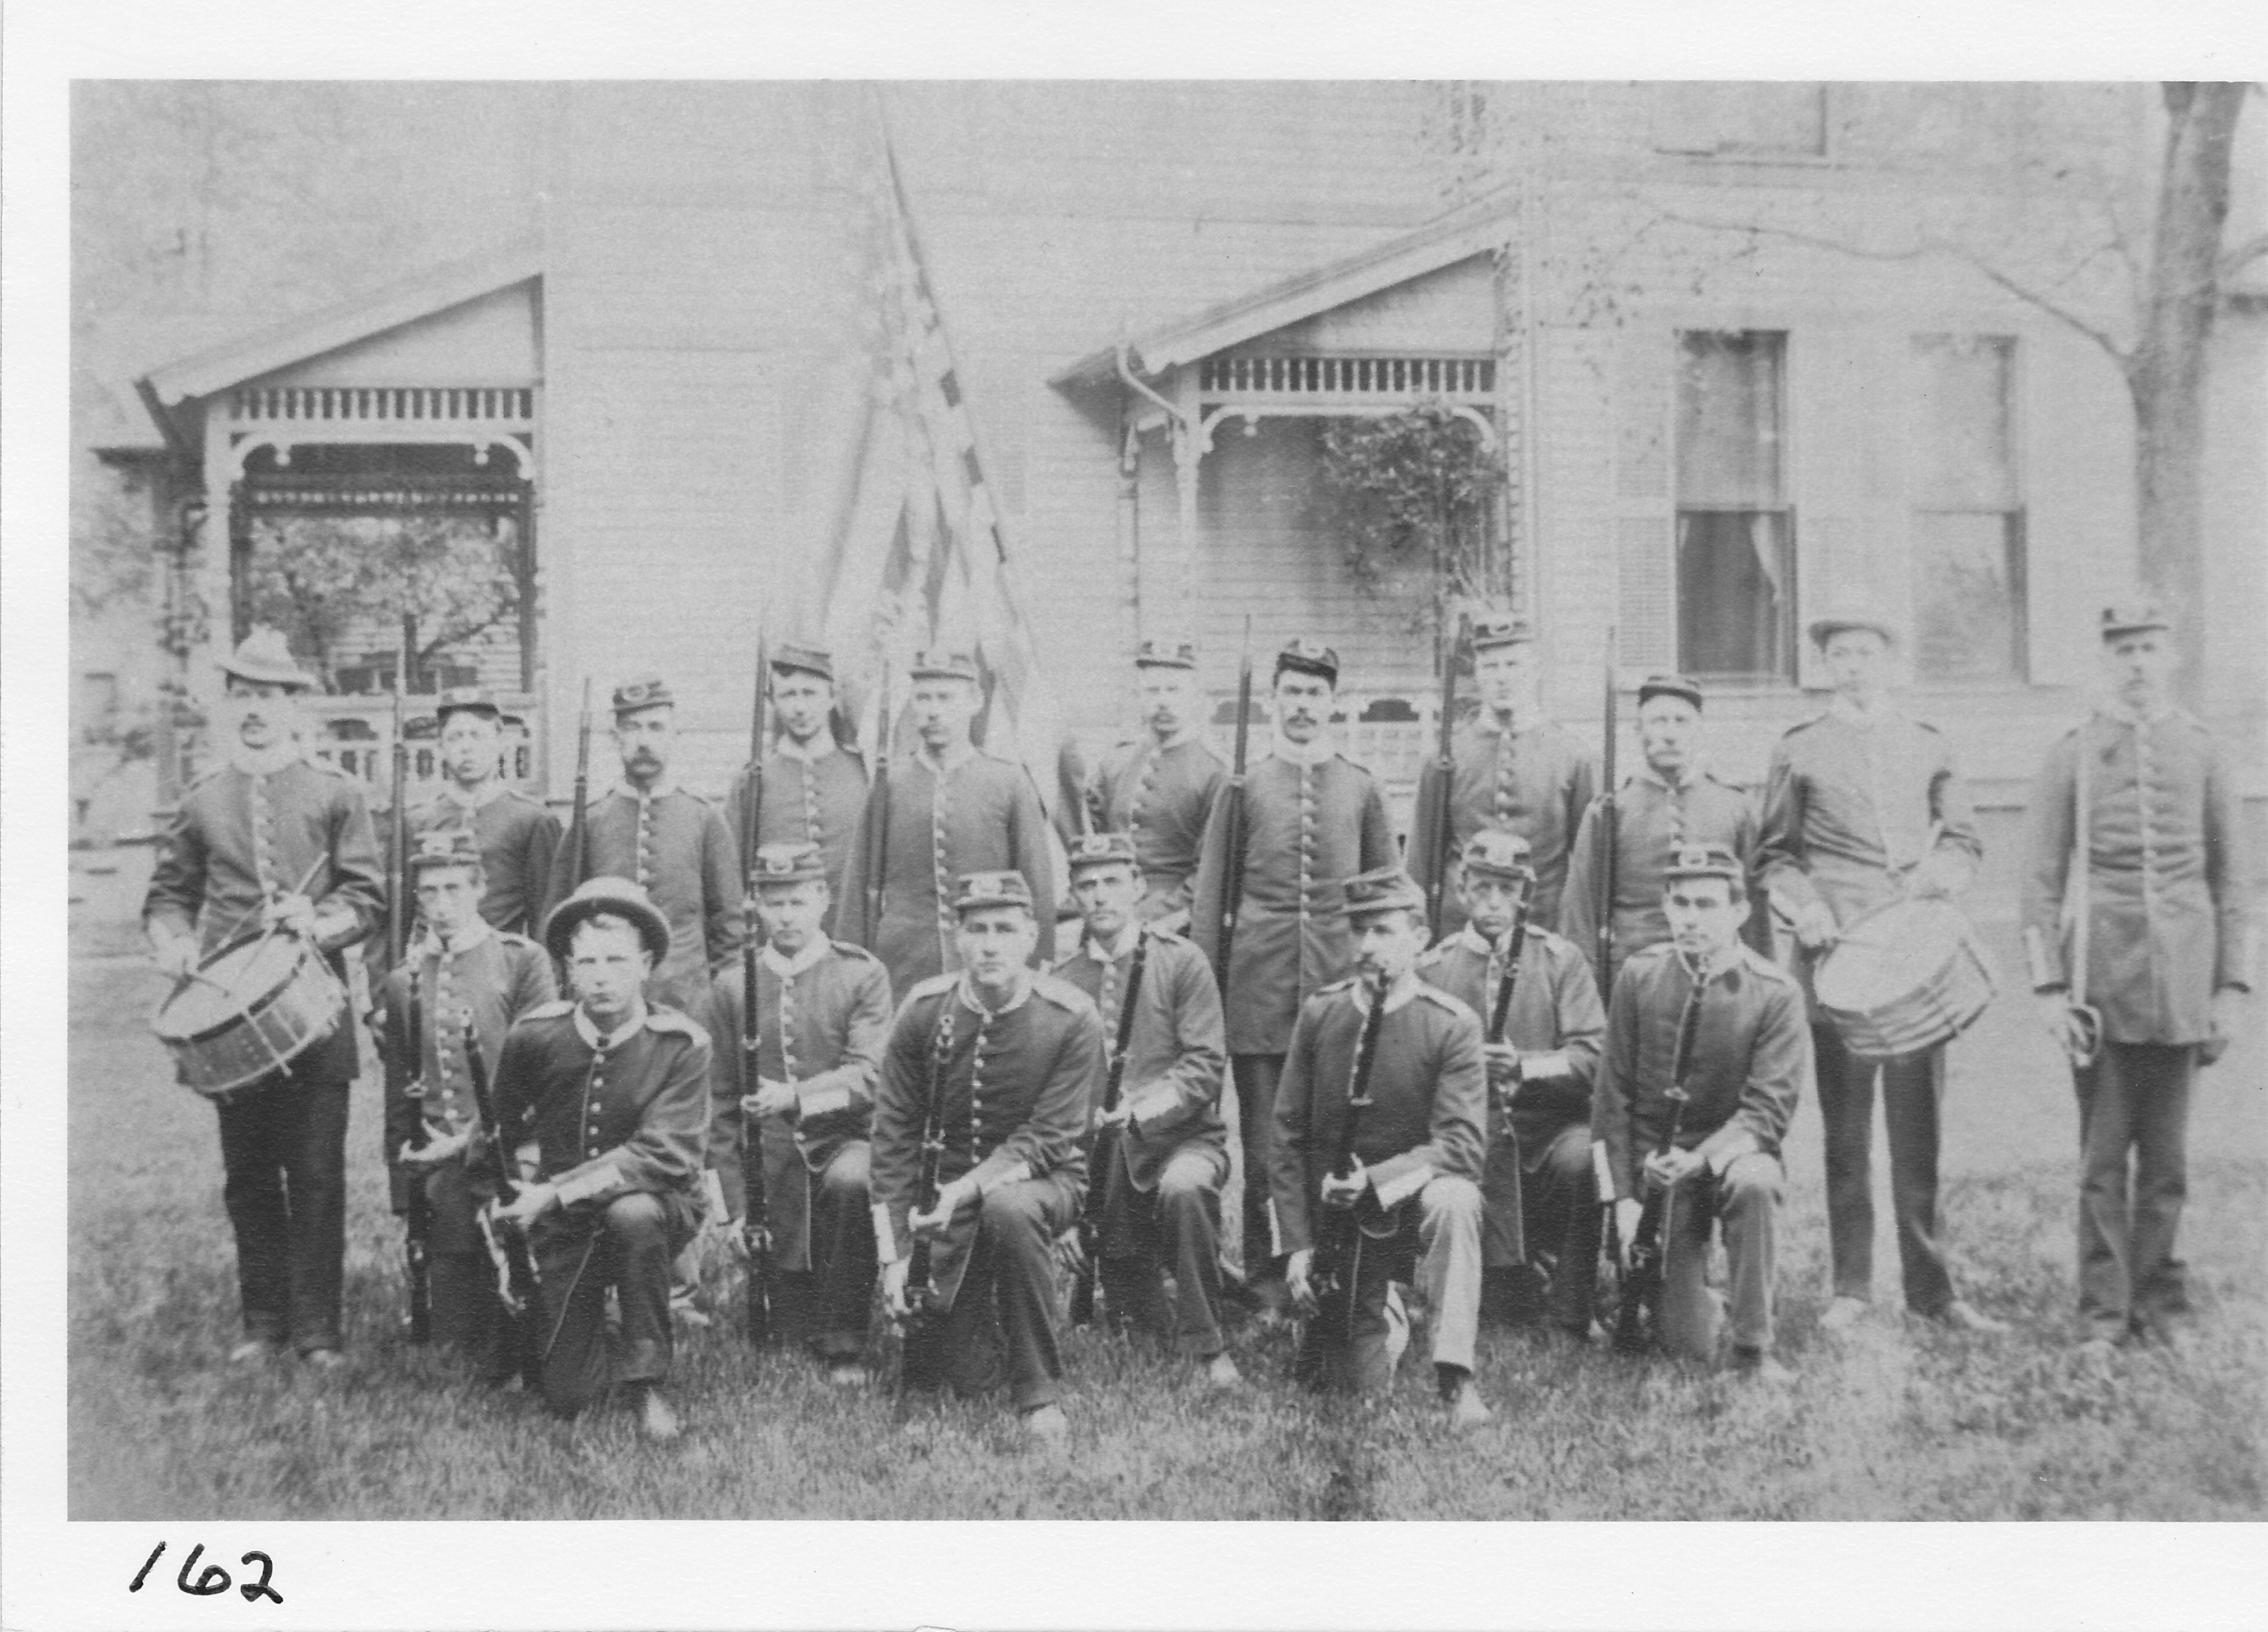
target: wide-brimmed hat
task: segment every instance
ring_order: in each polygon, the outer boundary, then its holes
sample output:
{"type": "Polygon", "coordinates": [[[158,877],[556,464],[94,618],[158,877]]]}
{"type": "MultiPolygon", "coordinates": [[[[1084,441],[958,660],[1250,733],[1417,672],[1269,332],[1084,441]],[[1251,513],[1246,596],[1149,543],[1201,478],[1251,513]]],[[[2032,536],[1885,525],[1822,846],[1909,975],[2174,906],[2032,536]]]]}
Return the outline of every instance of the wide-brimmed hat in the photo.
{"type": "Polygon", "coordinates": [[[1858,610],[1845,610],[1822,615],[1813,619],[1808,626],[1808,636],[1815,646],[1822,648],[1837,633],[1852,630],[1863,630],[1874,632],[1888,646],[1898,645],[1896,628],[1885,619],[1872,613],[1858,610]]]}
{"type": "Polygon", "coordinates": [[[565,962],[573,930],[587,919],[604,912],[623,918],[637,927],[642,943],[659,964],[667,955],[671,941],[670,927],[640,885],[626,878],[602,875],[587,880],[551,911],[543,923],[542,942],[554,956],[565,962]]]}
{"type": "Polygon", "coordinates": [[[317,681],[297,665],[283,633],[270,626],[253,629],[233,652],[218,661],[222,673],[251,682],[312,690],[316,688],[317,681]]]}

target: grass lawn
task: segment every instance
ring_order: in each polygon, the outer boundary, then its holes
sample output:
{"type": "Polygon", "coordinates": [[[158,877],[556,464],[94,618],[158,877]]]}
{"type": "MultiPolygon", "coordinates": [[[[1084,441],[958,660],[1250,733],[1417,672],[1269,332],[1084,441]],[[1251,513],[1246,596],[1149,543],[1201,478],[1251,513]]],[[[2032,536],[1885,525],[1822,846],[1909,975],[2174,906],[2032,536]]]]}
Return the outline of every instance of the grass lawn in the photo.
{"type": "MultiPolygon", "coordinates": [[[[2261,1271],[2268,1227],[2268,1110],[2257,1034],[2204,1077],[2195,1111],[2186,1246],[2199,1316],[2178,1347],[2125,1355],[2110,1381],[2088,1377],[2069,1359],[2076,1128],[2067,1079],[2008,995],[1955,1048],[1947,1116],[1945,1211],[1964,1291],[2018,1329],[1996,1341],[1917,1327],[1896,1313],[1896,1254],[1881,1240],[1874,1321],[1839,1344],[1815,1330],[1827,1287],[1816,1110],[1807,1104],[1791,1139],[1780,1286],[1781,1352],[1798,1380],[1775,1394],[1670,1364],[1546,1349],[1516,1333],[1484,1332],[1481,1381],[1499,1420],[1476,1436],[1452,1437],[1434,1419],[1428,1369],[1406,1361],[1401,1392],[1376,1407],[1319,1407],[1289,1385],[1287,1337],[1246,1334],[1234,1350],[1253,1385],[1232,1399],[1208,1396],[1167,1359],[1079,1332],[1068,1348],[1071,1455],[1052,1460],[1014,1449],[1001,1406],[919,1405],[901,1419],[884,1400],[829,1390],[799,1355],[748,1353],[725,1324],[682,1342],[674,1392],[689,1429],[676,1446],[646,1447],[618,1411],[563,1425],[519,1396],[493,1396],[397,1335],[403,1298],[399,1229],[386,1211],[374,1078],[359,1085],[350,1137],[346,1368],[320,1378],[289,1362],[247,1372],[220,1363],[239,1328],[212,1111],[176,1084],[145,1023],[162,982],[129,954],[140,853],[114,853],[120,873],[75,877],[70,1067],[69,1493],[70,1518],[2260,1518],[2264,1513],[2263,1416],[2268,1335],[2261,1271]]],[[[2013,934],[1996,932],[2004,969],[2016,969],[2013,934]]]]}

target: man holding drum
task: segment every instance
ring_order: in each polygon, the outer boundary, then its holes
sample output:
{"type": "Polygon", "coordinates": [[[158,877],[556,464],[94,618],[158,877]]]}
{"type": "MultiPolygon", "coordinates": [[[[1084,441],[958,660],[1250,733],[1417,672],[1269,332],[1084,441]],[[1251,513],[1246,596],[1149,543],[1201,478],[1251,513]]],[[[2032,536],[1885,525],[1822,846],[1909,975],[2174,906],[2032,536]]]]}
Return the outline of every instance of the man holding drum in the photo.
{"type": "MultiPolygon", "coordinates": [[[[144,920],[159,968],[186,984],[212,955],[247,936],[284,935],[306,943],[343,980],[342,949],[369,935],[383,919],[384,884],[370,815],[357,784],[305,757],[297,698],[316,683],[296,665],[280,632],[261,628],[225,660],[226,763],[190,787],[165,838],[144,904],[144,920]]],[[[353,1027],[340,1023],[274,1071],[217,1097],[228,1212],[235,1237],[246,1338],[230,1358],[257,1361],[290,1346],[318,1366],[340,1362],[344,1196],[344,1139],[357,1059],[353,1027]]]]}
{"type": "MultiPolygon", "coordinates": [[[[1868,614],[1817,618],[1809,627],[1836,690],[1828,712],[1788,731],[1774,750],[1767,775],[1756,873],[1793,925],[1807,1000],[1819,965],[1843,931],[1867,915],[1909,897],[1948,897],[1969,884],[1981,854],[1970,799],[1942,735],[1895,708],[1886,698],[1893,630],[1868,614]]],[[[1843,1331],[1864,1315],[1871,1297],[1874,1213],[1869,1163],[1875,1078],[1879,1073],[1891,1157],[1892,1194],[1907,1306],[1917,1314],[1977,1333],[2006,1330],[1956,1296],[1941,1241],[1937,1197],[1940,1113],[1945,1080],[1943,1045],[1879,1063],[1855,1057],[1814,1004],[1811,1023],[1824,1135],[1834,1294],[1822,1326],[1843,1331]]]]}

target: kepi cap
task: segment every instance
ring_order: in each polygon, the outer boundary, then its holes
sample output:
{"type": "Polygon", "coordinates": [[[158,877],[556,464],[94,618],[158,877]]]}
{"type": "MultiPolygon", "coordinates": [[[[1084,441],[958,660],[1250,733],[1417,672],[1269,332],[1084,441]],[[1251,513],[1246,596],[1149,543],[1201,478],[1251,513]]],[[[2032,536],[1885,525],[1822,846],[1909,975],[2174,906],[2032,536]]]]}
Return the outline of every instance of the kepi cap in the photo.
{"type": "Polygon", "coordinates": [[[1122,863],[1131,867],[1138,866],[1137,853],[1131,835],[1123,832],[1113,831],[1078,835],[1070,841],[1066,853],[1069,869],[1074,876],[1081,868],[1122,863]]]}
{"type": "Polygon", "coordinates": [[[1720,845],[1689,845],[1673,849],[1664,873],[1666,882],[1693,878],[1721,878],[1738,885],[1744,881],[1742,865],[1731,849],[1720,845]]]}
{"type": "Polygon", "coordinates": [[[2106,642],[2130,634],[2151,631],[2170,631],[2173,624],[2157,603],[2145,601],[2117,604],[2105,608],[2101,615],[2100,637],[2106,642]]]}
{"type": "Polygon", "coordinates": [[[1134,660],[1137,667],[1153,667],[1194,669],[1197,665],[1196,646],[1192,639],[1180,637],[1145,639],[1140,642],[1134,660]]]}
{"type": "Polygon", "coordinates": [[[1471,644],[1475,652],[1506,646],[1533,642],[1536,638],[1535,627],[1525,619],[1507,614],[1490,613],[1475,617],[1471,624],[1471,644]]]}
{"type": "Polygon", "coordinates": [[[963,680],[974,683],[980,679],[976,661],[973,654],[941,649],[927,649],[916,654],[911,665],[910,675],[913,679],[935,678],[963,680]]]}
{"type": "Polygon", "coordinates": [[[818,676],[832,683],[835,679],[831,654],[820,648],[784,643],[772,651],[769,657],[770,667],[776,672],[785,670],[806,672],[818,676]]]}
{"type": "Polygon", "coordinates": [[[1638,688],[1637,698],[1639,706],[1656,696],[1676,697],[1688,702],[1697,712],[1702,709],[1704,701],[1702,688],[1696,680],[1684,676],[1667,674],[1655,674],[1647,676],[1638,688]]]}
{"type": "Polygon", "coordinates": [[[637,928],[642,943],[659,965],[667,954],[672,936],[666,919],[652,904],[644,890],[635,882],[617,876],[602,875],[587,880],[550,912],[543,924],[542,939],[547,949],[563,963],[567,958],[572,933],[578,925],[600,913],[613,914],[632,922],[637,928]]]}
{"type": "Polygon", "coordinates": [[[1422,913],[1426,905],[1424,892],[1401,867],[1390,866],[1355,875],[1344,885],[1349,918],[1372,915],[1395,910],[1404,910],[1422,913]]]}
{"type": "Polygon", "coordinates": [[[1275,661],[1274,671],[1278,676],[1288,670],[1317,676],[1336,687],[1339,673],[1339,659],[1334,648],[1303,637],[1292,639],[1281,649],[1275,661]]]}
{"type": "Polygon", "coordinates": [[[990,908],[1020,907],[1030,912],[1035,905],[1029,883],[1020,871],[1008,870],[969,873],[961,876],[954,905],[957,915],[990,908]]]}
{"type": "Polygon", "coordinates": [[[637,676],[616,685],[612,695],[612,710],[616,717],[658,706],[674,706],[675,699],[666,682],[656,673],[637,676]]]}
{"type": "Polygon", "coordinates": [[[299,668],[291,653],[284,634],[270,626],[253,629],[233,652],[218,661],[222,672],[247,681],[313,690],[317,684],[315,679],[299,668]]]}
{"type": "Polygon", "coordinates": [[[1874,632],[1888,646],[1898,645],[1897,631],[1887,620],[1870,613],[1852,609],[1826,614],[1813,619],[1808,627],[1808,633],[1814,646],[1822,648],[1835,634],[1852,630],[1865,630],[1874,632]]]}
{"type": "Polygon", "coordinates": [[[1507,830],[1490,829],[1476,832],[1463,848],[1460,859],[1463,873],[1469,876],[1489,876],[1513,882],[1534,882],[1535,875],[1530,862],[1531,850],[1527,839],[1507,830]]]}
{"type": "Polygon", "coordinates": [[[813,882],[825,882],[828,875],[823,853],[818,845],[806,842],[781,842],[759,846],[755,852],[749,883],[755,888],[793,886],[813,882]]]}
{"type": "Polygon", "coordinates": [[[413,878],[425,870],[446,866],[482,867],[482,858],[475,834],[463,828],[426,833],[419,838],[416,850],[408,859],[407,868],[413,878]]]}
{"type": "Polygon", "coordinates": [[[464,713],[484,714],[502,723],[503,711],[493,692],[483,687],[473,686],[448,689],[442,693],[436,709],[437,722],[445,725],[451,713],[464,713]]]}

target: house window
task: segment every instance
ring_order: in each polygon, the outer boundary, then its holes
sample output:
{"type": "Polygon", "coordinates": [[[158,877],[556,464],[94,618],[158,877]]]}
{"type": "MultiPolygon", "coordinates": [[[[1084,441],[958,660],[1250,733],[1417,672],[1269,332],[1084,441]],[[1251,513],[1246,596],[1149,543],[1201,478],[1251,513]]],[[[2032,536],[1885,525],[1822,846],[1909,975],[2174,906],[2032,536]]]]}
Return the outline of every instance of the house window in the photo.
{"type": "Polygon", "coordinates": [[[1824,158],[1827,148],[1827,87],[1817,82],[1668,82],[1655,86],[1654,145],[1659,151],[1717,156],[1790,159],[1824,158]]]}
{"type": "Polygon", "coordinates": [[[1688,673],[1723,679],[1793,682],[1795,652],[1795,566],[1793,516],[1786,497],[1784,419],[1786,335],[1778,331],[1683,332],[1679,336],[1676,414],[1676,579],[1679,665],[1688,673]]]}
{"type": "Polygon", "coordinates": [[[2013,446],[2014,340],[2007,337],[1934,334],[1914,336],[1913,446],[1917,451],[1912,521],[1912,567],[1916,624],[1915,663],[1918,678],[1952,682],[2021,680],[2027,669],[2025,526],[2013,446]]]}

